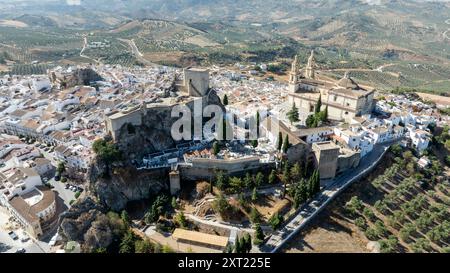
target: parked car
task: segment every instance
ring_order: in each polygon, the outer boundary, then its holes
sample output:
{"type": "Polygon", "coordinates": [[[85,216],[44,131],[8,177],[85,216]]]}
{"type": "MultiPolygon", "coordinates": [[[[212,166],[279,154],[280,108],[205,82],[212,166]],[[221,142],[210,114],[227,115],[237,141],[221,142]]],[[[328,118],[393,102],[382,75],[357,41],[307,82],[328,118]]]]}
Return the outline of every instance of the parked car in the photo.
{"type": "Polygon", "coordinates": [[[23,248],[21,248],[15,251],[17,252],[14,253],[24,253],[27,251],[23,248]]]}
{"type": "Polygon", "coordinates": [[[69,189],[70,188],[70,184],[66,183],[65,185],[65,189],[69,189]]]}
{"type": "Polygon", "coordinates": [[[25,243],[26,242],[30,239],[30,237],[26,235],[25,235],[21,238],[21,242],[25,243]]]}
{"type": "Polygon", "coordinates": [[[57,175],[54,177],[55,181],[60,181],[61,177],[58,175],[57,175]]]}
{"type": "Polygon", "coordinates": [[[14,240],[17,240],[18,238],[17,234],[13,231],[11,231],[7,234],[14,240]]]}

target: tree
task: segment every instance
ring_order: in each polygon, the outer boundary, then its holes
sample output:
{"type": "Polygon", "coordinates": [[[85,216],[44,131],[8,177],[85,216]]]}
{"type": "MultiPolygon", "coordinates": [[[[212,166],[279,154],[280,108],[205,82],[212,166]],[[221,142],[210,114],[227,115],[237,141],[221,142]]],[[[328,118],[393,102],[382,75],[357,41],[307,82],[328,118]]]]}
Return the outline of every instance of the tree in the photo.
{"type": "Polygon", "coordinates": [[[258,147],[258,140],[254,139],[256,140],[252,140],[251,143],[252,147],[254,148],[258,147]]]}
{"type": "Polygon", "coordinates": [[[307,127],[310,128],[314,128],[318,126],[318,122],[316,116],[314,115],[309,115],[306,120],[305,122],[307,127]]]}
{"type": "Polygon", "coordinates": [[[259,111],[257,111],[256,116],[256,121],[257,137],[261,136],[260,135],[260,116],[259,111]]]}
{"type": "Polygon", "coordinates": [[[213,154],[215,155],[219,154],[220,150],[220,147],[217,141],[213,143],[213,154]]]}
{"type": "Polygon", "coordinates": [[[282,150],[283,137],[281,132],[279,132],[277,142],[277,150],[280,151],[282,150]]]}
{"type": "Polygon", "coordinates": [[[252,202],[256,202],[258,198],[258,193],[256,187],[255,187],[252,192],[252,196],[251,198],[252,202]]]}
{"type": "Polygon", "coordinates": [[[222,191],[223,190],[226,188],[226,178],[224,174],[224,172],[220,171],[219,170],[216,174],[216,187],[220,190],[222,191]]]}
{"type": "Polygon", "coordinates": [[[390,149],[394,155],[399,156],[401,153],[402,149],[400,145],[399,144],[395,144],[391,146],[390,149]]]}
{"type": "Polygon", "coordinates": [[[237,177],[231,177],[229,180],[229,185],[233,190],[234,192],[238,192],[242,190],[246,185],[243,182],[241,178],[237,177]]]}
{"type": "Polygon", "coordinates": [[[234,251],[233,246],[232,244],[228,244],[225,250],[224,249],[224,253],[229,253],[227,254],[233,253],[233,249],[234,251]]]}
{"type": "Polygon", "coordinates": [[[175,217],[175,219],[174,219],[177,224],[182,228],[183,228],[187,227],[187,223],[188,224],[185,216],[183,212],[182,211],[178,213],[175,217]]]}
{"type": "Polygon", "coordinates": [[[98,247],[100,248],[96,248],[91,252],[94,253],[107,253],[107,249],[103,247],[98,247]]]}
{"type": "Polygon", "coordinates": [[[221,215],[223,216],[231,207],[230,205],[226,199],[223,195],[224,194],[219,194],[219,196],[213,201],[212,206],[214,210],[215,211],[221,215]]]}
{"type": "Polygon", "coordinates": [[[287,184],[290,183],[291,176],[290,171],[288,164],[286,164],[283,170],[282,176],[282,180],[283,184],[287,184]]]}
{"type": "Polygon", "coordinates": [[[255,185],[256,187],[260,187],[263,183],[264,181],[264,177],[263,173],[259,172],[256,175],[256,176],[254,180],[255,185]]]}
{"type": "Polygon", "coordinates": [[[131,224],[131,220],[126,210],[122,210],[121,214],[121,218],[124,224],[128,226],[132,225],[131,224]]]}
{"type": "Polygon", "coordinates": [[[108,164],[121,159],[122,155],[121,153],[116,147],[113,143],[109,142],[104,139],[97,139],[93,144],[93,150],[100,159],[104,161],[108,164]]]}
{"type": "Polygon", "coordinates": [[[145,221],[148,225],[149,224],[156,222],[162,214],[164,210],[165,205],[168,201],[167,197],[164,195],[159,195],[152,204],[152,205],[149,210],[144,216],[145,221]]]}
{"type": "Polygon", "coordinates": [[[175,196],[173,196],[171,201],[171,205],[173,209],[177,209],[178,206],[177,201],[175,196]]]}
{"type": "Polygon", "coordinates": [[[167,244],[163,246],[161,252],[164,253],[175,253],[175,251],[167,244]]]}
{"type": "Polygon", "coordinates": [[[129,229],[123,236],[119,246],[119,253],[134,253],[135,251],[135,245],[136,237],[133,232],[129,229]]]}
{"type": "Polygon", "coordinates": [[[261,215],[258,210],[254,207],[252,207],[250,214],[250,220],[253,224],[260,223],[261,221],[261,215]]]}
{"type": "Polygon", "coordinates": [[[259,245],[261,245],[264,240],[264,234],[261,228],[260,224],[256,223],[258,224],[255,224],[255,231],[254,240],[254,244],[259,245]]]}
{"type": "Polygon", "coordinates": [[[245,186],[245,188],[250,189],[253,185],[253,180],[250,174],[250,173],[247,172],[244,178],[244,181],[243,182],[245,186]]]}
{"type": "Polygon", "coordinates": [[[288,150],[290,145],[289,140],[289,139],[288,135],[286,135],[283,142],[283,148],[282,146],[283,153],[287,153],[288,150]]]}
{"type": "Polygon", "coordinates": [[[322,116],[322,120],[323,122],[328,121],[328,105],[326,105],[325,109],[322,116]]]}
{"type": "Polygon", "coordinates": [[[243,253],[243,247],[241,239],[237,236],[236,239],[235,244],[235,248],[234,252],[237,253],[243,253]]]}
{"type": "Polygon", "coordinates": [[[222,138],[223,140],[227,140],[227,126],[228,122],[226,116],[225,116],[222,123],[222,138]]]}
{"type": "Polygon", "coordinates": [[[272,170],[270,174],[269,173],[268,182],[270,184],[274,184],[276,180],[276,171],[274,170],[272,170]]]}
{"type": "Polygon", "coordinates": [[[269,223],[274,230],[276,230],[281,225],[283,221],[283,217],[276,212],[269,220],[269,223]]]}
{"type": "Polygon", "coordinates": [[[291,123],[292,124],[299,121],[299,113],[298,109],[294,103],[290,111],[288,111],[287,116],[288,119],[291,123]]]}
{"type": "Polygon", "coordinates": [[[322,103],[321,99],[321,95],[319,95],[318,101],[317,101],[315,109],[315,113],[318,114],[321,110],[322,103]]]}
{"type": "Polygon", "coordinates": [[[313,193],[315,194],[319,192],[320,192],[320,175],[319,170],[315,170],[313,174],[313,193]]]}
{"type": "Polygon", "coordinates": [[[154,251],[154,245],[147,239],[143,240],[140,240],[136,241],[135,246],[135,253],[153,253],[154,251]]]}
{"type": "Polygon", "coordinates": [[[229,102],[228,101],[228,97],[226,93],[223,97],[223,105],[227,106],[229,102]]]}
{"type": "Polygon", "coordinates": [[[66,171],[65,164],[63,162],[59,162],[57,166],[57,170],[56,170],[60,175],[66,171]]]}
{"type": "Polygon", "coordinates": [[[242,239],[243,243],[243,248],[245,251],[245,253],[250,253],[250,252],[252,248],[252,243],[251,236],[247,233],[245,233],[242,239]]]}
{"type": "Polygon", "coordinates": [[[302,177],[302,170],[299,163],[298,162],[294,164],[290,171],[291,177],[294,183],[295,183],[299,182],[302,177]]]}

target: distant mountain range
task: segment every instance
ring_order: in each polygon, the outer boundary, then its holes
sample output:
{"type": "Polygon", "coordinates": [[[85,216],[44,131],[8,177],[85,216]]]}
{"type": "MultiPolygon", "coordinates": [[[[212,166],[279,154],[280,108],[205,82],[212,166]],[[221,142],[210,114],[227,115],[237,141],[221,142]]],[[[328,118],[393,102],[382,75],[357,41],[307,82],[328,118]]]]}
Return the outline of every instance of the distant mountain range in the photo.
{"type": "MultiPolygon", "coordinates": [[[[450,66],[450,1],[387,0],[154,0],[0,0],[0,27],[8,27],[9,36],[0,34],[0,43],[11,44],[6,38],[28,35],[33,37],[33,33],[23,33],[30,29],[45,31],[41,35],[61,37],[61,32],[67,44],[60,49],[73,47],[73,52],[65,52],[66,56],[77,56],[76,50],[81,46],[75,40],[81,40],[76,36],[81,32],[95,32],[97,36],[116,42],[121,39],[135,39],[142,52],[155,54],[160,53],[157,57],[165,56],[160,52],[170,52],[169,57],[183,59],[186,54],[190,54],[188,62],[201,60],[242,61],[276,61],[284,58],[286,63],[296,52],[306,52],[312,48],[317,48],[323,66],[329,68],[339,66],[365,69],[353,73],[360,73],[362,79],[372,82],[374,78],[383,78],[366,71],[385,65],[390,71],[391,83],[386,86],[423,84],[435,90],[445,90],[449,79],[446,75],[450,66]],[[157,20],[165,20],[170,24],[159,24],[157,20]],[[11,27],[16,27],[19,33],[15,34],[11,27]],[[393,62],[402,67],[388,65],[393,62]],[[423,72],[418,67],[426,67],[423,72]]],[[[124,51],[128,47],[118,44],[110,50],[109,55],[119,54],[123,58],[128,58],[124,51]]],[[[32,52],[40,54],[51,47],[33,47],[27,45],[32,52]]],[[[30,44],[44,45],[43,41],[30,44]]],[[[45,54],[53,58],[58,54],[45,54]]],[[[24,41],[18,40],[18,45],[24,41]]]]}

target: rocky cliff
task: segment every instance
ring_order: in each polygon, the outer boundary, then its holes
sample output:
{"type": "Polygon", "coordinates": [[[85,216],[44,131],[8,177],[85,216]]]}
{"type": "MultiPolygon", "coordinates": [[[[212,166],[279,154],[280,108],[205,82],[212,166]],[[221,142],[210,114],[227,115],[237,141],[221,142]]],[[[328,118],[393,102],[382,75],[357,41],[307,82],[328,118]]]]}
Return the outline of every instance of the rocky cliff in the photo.
{"type": "MultiPolygon", "coordinates": [[[[104,215],[106,210],[104,206],[97,204],[92,198],[88,197],[88,198],[79,201],[73,205],[71,209],[65,212],[60,216],[59,229],[59,233],[62,237],[64,241],[76,241],[84,244],[84,238],[85,234],[93,232],[93,224],[100,216],[104,215]]],[[[106,247],[112,242],[103,240],[103,246],[98,242],[91,242],[91,245],[87,247],[90,247],[95,245],[98,247],[106,247]]],[[[97,237],[104,237],[102,235],[97,237]]]]}
{"type": "MultiPolygon", "coordinates": [[[[119,211],[125,208],[127,203],[131,201],[146,199],[153,195],[157,194],[163,190],[168,189],[168,169],[150,170],[144,170],[140,171],[132,166],[115,166],[108,177],[91,175],[90,189],[92,192],[98,199],[101,204],[110,209],[115,211],[119,211]]],[[[96,169],[95,171],[97,175],[102,173],[96,169]]]]}
{"type": "Polygon", "coordinates": [[[112,221],[105,215],[109,211],[114,211],[119,212],[125,208],[128,202],[133,201],[147,199],[152,195],[156,195],[161,191],[168,188],[168,178],[167,174],[168,170],[158,170],[152,171],[146,170],[140,171],[131,166],[115,163],[109,168],[102,162],[97,161],[92,165],[89,175],[89,187],[85,199],[79,200],[73,205],[71,209],[61,215],[59,222],[60,227],[59,232],[65,241],[76,241],[80,243],[83,250],[88,252],[101,247],[107,248],[114,241],[114,230],[117,229],[112,221]],[[113,170],[106,174],[108,169],[113,170]]]}
{"type": "MultiPolygon", "coordinates": [[[[144,156],[156,152],[169,149],[174,148],[177,143],[172,139],[171,129],[174,122],[179,119],[171,117],[172,106],[168,106],[166,107],[158,107],[147,109],[142,116],[142,125],[136,126],[126,123],[119,131],[117,144],[120,150],[126,152],[125,156],[129,159],[135,159],[140,160],[144,156]]],[[[214,90],[210,90],[209,95],[204,97],[204,107],[207,105],[217,105],[223,109],[224,109],[220,99],[214,90]]],[[[203,121],[206,122],[207,118],[203,121]]]]}

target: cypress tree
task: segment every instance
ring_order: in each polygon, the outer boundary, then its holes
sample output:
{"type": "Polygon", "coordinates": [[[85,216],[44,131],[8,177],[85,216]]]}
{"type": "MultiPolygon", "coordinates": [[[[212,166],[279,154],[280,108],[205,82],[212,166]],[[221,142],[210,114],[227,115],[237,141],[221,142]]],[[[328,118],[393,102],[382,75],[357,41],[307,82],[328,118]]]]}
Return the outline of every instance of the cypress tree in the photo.
{"type": "Polygon", "coordinates": [[[241,249],[242,249],[241,245],[241,241],[239,237],[237,235],[235,245],[235,253],[241,253],[241,249]]]}
{"type": "Polygon", "coordinates": [[[287,134],[284,139],[282,148],[283,152],[283,153],[287,153],[287,152],[289,148],[290,143],[289,142],[289,138],[287,134]]]}
{"type": "Polygon", "coordinates": [[[277,144],[277,148],[279,152],[280,150],[281,152],[282,148],[283,137],[281,132],[279,132],[278,137],[277,144]]]}
{"type": "Polygon", "coordinates": [[[320,95],[318,100],[316,104],[315,112],[317,115],[320,111],[322,104],[321,99],[321,95],[320,95]]]}
{"type": "Polygon", "coordinates": [[[223,105],[227,106],[228,104],[228,96],[225,94],[223,98],[223,105]]]}
{"type": "Polygon", "coordinates": [[[323,120],[321,121],[327,121],[328,119],[328,106],[327,104],[323,114],[323,120]]]}
{"type": "Polygon", "coordinates": [[[315,173],[315,183],[314,192],[316,193],[320,192],[320,175],[319,170],[316,170],[315,173]]]}
{"type": "Polygon", "coordinates": [[[275,183],[276,179],[276,171],[274,170],[272,170],[268,178],[268,183],[271,184],[275,183]]]}
{"type": "Polygon", "coordinates": [[[256,116],[256,123],[257,129],[256,127],[257,131],[257,136],[259,139],[260,133],[260,116],[259,111],[257,111],[256,116]]]}
{"type": "Polygon", "coordinates": [[[264,239],[264,234],[261,228],[260,224],[256,224],[255,227],[255,243],[262,243],[262,242],[264,239]]]}
{"type": "Polygon", "coordinates": [[[291,109],[287,114],[287,116],[288,120],[292,123],[300,121],[299,120],[299,114],[298,109],[294,103],[291,109]]]}

